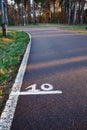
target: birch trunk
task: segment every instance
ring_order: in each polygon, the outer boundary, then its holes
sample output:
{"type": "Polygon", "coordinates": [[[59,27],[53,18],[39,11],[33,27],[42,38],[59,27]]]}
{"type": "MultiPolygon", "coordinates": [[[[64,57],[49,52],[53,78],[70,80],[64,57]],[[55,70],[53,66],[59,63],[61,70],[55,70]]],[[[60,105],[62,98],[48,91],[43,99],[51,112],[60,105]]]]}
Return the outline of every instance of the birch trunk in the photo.
{"type": "Polygon", "coordinates": [[[83,0],[81,5],[80,18],[80,23],[82,26],[83,22],[83,13],[85,4],[85,0],[83,0]]]}
{"type": "Polygon", "coordinates": [[[33,24],[37,23],[36,22],[35,17],[35,7],[34,0],[32,0],[33,12],[33,24]]]}
{"type": "Polygon", "coordinates": [[[7,37],[5,36],[7,36],[7,30],[6,32],[7,28],[7,11],[6,13],[7,9],[6,11],[6,5],[5,1],[1,0],[1,9],[2,21],[2,32],[3,36],[7,37]]]}
{"type": "Polygon", "coordinates": [[[68,18],[68,23],[70,26],[71,18],[71,0],[69,0],[69,5],[68,18]]]}
{"type": "Polygon", "coordinates": [[[30,4],[30,0],[28,0],[28,24],[32,23],[31,22],[31,10],[30,7],[31,9],[30,4]]]}
{"type": "Polygon", "coordinates": [[[75,0],[74,5],[74,12],[73,23],[75,26],[76,22],[76,14],[77,4],[77,0],[75,0]]]}

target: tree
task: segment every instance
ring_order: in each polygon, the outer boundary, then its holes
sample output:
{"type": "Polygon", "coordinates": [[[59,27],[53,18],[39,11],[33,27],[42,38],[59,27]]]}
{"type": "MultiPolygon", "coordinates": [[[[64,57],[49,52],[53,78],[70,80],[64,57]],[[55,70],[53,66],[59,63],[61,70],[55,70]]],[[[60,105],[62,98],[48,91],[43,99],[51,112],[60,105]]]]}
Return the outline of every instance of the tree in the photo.
{"type": "Polygon", "coordinates": [[[5,1],[1,0],[0,2],[1,6],[1,10],[2,22],[2,32],[3,36],[7,37],[5,36],[7,36],[7,30],[6,32],[7,28],[7,22],[8,24],[7,14],[7,0],[3,0],[5,1]]]}
{"type": "Polygon", "coordinates": [[[67,6],[68,4],[67,8],[68,6],[67,11],[68,9],[68,24],[72,23],[75,24],[76,22],[76,18],[77,10],[78,9],[79,23],[82,24],[83,22],[83,16],[84,8],[86,0],[59,0],[60,6],[62,4],[64,5],[62,6],[67,5],[62,3],[68,3],[67,6]],[[78,4],[79,6],[80,7],[77,6],[78,4]],[[77,8],[77,7],[78,7],[79,8],[77,8]],[[72,15],[72,14],[73,14],[74,15],[72,15]],[[72,17],[73,16],[73,19],[72,17]]]}
{"type": "MultiPolygon", "coordinates": [[[[29,21],[27,22],[28,24],[31,23],[31,12],[33,12],[33,23],[35,24],[37,20],[41,22],[48,22],[46,23],[52,22],[56,23],[56,22],[72,24],[76,24],[76,23],[79,19],[79,23],[81,24],[83,23],[84,9],[85,4],[86,0],[32,0],[32,4],[31,6],[30,3],[31,0],[14,0],[18,7],[18,13],[18,18],[21,23],[22,21],[22,25],[24,25],[24,20],[25,20],[29,21]],[[38,13],[38,15],[35,14],[38,13]],[[20,6],[21,4],[21,8],[20,6]],[[19,12],[20,10],[20,14],[19,12]],[[78,16],[80,17],[77,17],[78,16]]],[[[14,19],[17,19],[16,14],[17,13],[14,13],[14,16],[12,16],[8,15],[11,17],[14,17],[14,19]]],[[[17,11],[15,11],[15,8],[14,11],[14,12],[17,12],[17,11]]]]}
{"type": "Polygon", "coordinates": [[[69,5],[68,18],[68,24],[70,24],[71,20],[70,22],[71,18],[71,12],[72,4],[71,6],[72,3],[71,2],[73,1],[69,0],[69,5]]]}
{"type": "Polygon", "coordinates": [[[81,9],[79,10],[80,12],[80,23],[82,26],[83,22],[83,13],[86,0],[82,0],[81,3],[81,9]]]}
{"type": "Polygon", "coordinates": [[[67,20],[69,25],[71,22],[71,14],[72,4],[72,0],[59,0],[59,4],[61,7],[62,3],[64,7],[65,5],[65,9],[67,6],[68,17],[67,18],[69,19],[67,20]]]}
{"type": "Polygon", "coordinates": [[[31,9],[30,4],[30,0],[28,0],[28,24],[32,23],[31,22],[31,9]]]}
{"type": "Polygon", "coordinates": [[[76,22],[76,18],[77,8],[77,0],[74,0],[74,11],[73,24],[77,23],[76,22]]]}

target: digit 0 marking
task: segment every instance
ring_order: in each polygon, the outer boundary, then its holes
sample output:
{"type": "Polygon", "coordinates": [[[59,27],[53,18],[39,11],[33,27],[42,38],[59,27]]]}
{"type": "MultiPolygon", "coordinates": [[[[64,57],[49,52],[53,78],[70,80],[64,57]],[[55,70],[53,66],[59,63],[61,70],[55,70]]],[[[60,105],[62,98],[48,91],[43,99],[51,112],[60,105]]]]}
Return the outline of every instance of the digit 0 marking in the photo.
{"type": "Polygon", "coordinates": [[[51,84],[45,83],[41,85],[41,89],[45,91],[49,91],[53,90],[53,86],[51,84]]]}

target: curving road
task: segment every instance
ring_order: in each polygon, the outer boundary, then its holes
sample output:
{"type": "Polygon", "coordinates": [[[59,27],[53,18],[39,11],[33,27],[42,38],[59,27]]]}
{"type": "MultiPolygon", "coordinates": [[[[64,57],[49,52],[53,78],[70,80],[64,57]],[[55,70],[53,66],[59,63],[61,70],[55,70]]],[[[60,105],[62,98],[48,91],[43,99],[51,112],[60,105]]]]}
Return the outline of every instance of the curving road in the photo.
{"type": "Polygon", "coordinates": [[[19,98],[13,121],[11,128],[11,130],[87,130],[87,35],[83,35],[78,33],[67,31],[61,30],[54,28],[37,28],[35,29],[26,29],[26,32],[29,32],[32,36],[32,43],[30,55],[27,66],[22,86],[21,88],[21,92],[25,92],[24,94],[19,96],[19,98]],[[26,94],[27,91],[31,93],[30,95],[26,94]]]}

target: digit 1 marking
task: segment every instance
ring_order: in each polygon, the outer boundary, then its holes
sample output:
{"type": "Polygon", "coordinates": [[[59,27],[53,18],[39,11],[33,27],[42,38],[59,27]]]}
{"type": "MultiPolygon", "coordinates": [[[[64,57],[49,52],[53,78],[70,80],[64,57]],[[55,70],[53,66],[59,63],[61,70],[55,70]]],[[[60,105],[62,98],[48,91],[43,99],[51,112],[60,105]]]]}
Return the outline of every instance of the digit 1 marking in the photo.
{"type": "Polygon", "coordinates": [[[50,91],[54,88],[53,87],[51,84],[45,83],[41,85],[41,89],[45,91],[50,91]],[[46,86],[47,86],[47,87],[46,88],[46,86]]]}
{"type": "Polygon", "coordinates": [[[27,87],[26,90],[28,90],[30,92],[31,91],[32,92],[41,91],[38,89],[36,89],[37,84],[33,84],[33,85],[27,87]],[[30,88],[31,88],[31,89],[30,90],[30,88]]]}

